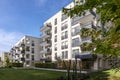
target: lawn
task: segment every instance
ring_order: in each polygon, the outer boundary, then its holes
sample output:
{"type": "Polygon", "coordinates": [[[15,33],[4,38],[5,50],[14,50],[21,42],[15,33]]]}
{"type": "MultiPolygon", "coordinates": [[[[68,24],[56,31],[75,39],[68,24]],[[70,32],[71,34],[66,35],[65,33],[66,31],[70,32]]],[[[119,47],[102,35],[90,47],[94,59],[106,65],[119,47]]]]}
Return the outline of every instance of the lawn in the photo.
{"type": "Polygon", "coordinates": [[[105,71],[101,71],[97,72],[89,73],[90,77],[88,80],[120,80],[120,71],[116,72],[114,71],[116,70],[107,70],[105,71]]]}
{"type": "Polygon", "coordinates": [[[31,69],[0,69],[0,80],[57,80],[57,78],[63,75],[65,75],[65,73],[52,71],[37,70],[31,69]]]}
{"type": "MultiPolygon", "coordinates": [[[[42,70],[28,69],[10,69],[2,68],[4,69],[0,69],[0,80],[57,80],[57,78],[61,76],[65,76],[67,74],[64,72],[48,71],[42,70]]],[[[111,70],[109,70],[105,71],[93,72],[88,74],[90,77],[87,79],[85,80],[120,80],[120,72],[115,73],[115,72],[111,70]]]]}

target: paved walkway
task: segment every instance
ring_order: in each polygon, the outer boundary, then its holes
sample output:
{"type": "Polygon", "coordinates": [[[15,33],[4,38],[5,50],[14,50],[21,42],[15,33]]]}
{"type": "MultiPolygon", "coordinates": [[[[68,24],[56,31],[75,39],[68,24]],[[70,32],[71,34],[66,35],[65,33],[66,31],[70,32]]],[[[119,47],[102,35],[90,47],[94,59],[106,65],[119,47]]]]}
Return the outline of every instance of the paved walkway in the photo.
{"type": "MultiPolygon", "coordinates": [[[[43,68],[39,68],[33,67],[33,69],[42,70],[43,70],[56,71],[63,72],[67,72],[67,70],[54,69],[43,68]]],[[[82,74],[83,73],[87,73],[87,71],[81,71],[82,74]]],[[[70,70],[70,72],[73,72],[73,70],[70,70]]],[[[80,72],[80,71],[76,71],[79,72],[80,72]]]]}

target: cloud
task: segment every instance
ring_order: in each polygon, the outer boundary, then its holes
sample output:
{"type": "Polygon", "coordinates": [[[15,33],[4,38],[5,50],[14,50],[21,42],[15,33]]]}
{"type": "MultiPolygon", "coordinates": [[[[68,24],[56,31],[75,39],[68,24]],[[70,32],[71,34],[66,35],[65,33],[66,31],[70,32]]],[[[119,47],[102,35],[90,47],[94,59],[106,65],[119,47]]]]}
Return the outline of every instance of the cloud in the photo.
{"type": "Polygon", "coordinates": [[[47,0],[34,0],[36,5],[39,6],[43,6],[47,0]]]}
{"type": "Polygon", "coordinates": [[[4,51],[9,51],[13,44],[14,45],[21,37],[25,34],[23,34],[19,32],[8,32],[2,29],[0,29],[0,53],[4,51]]]}

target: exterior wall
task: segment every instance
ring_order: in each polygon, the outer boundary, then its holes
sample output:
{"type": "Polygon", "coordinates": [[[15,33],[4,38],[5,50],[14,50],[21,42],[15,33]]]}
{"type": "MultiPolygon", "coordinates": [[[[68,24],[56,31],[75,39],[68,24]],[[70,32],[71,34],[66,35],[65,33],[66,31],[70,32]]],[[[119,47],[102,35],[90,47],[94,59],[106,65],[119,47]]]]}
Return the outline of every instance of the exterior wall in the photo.
{"type": "Polygon", "coordinates": [[[29,36],[23,36],[25,37],[21,38],[21,40],[20,40],[15,44],[11,50],[11,55],[12,55],[10,60],[12,61],[10,62],[18,62],[23,63],[24,61],[24,65],[25,67],[29,67],[34,66],[35,63],[40,61],[40,55],[41,57],[40,52],[40,44],[39,46],[40,42],[40,38],[33,37],[29,36]]]}
{"type": "MultiPolygon", "coordinates": [[[[52,40],[52,47],[51,45],[52,51],[52,62],[56,61],[55,56],[56,58],[56,56],[61,58],[63,60],[75,60],[75,57],[74,59],[75,54],[89,54],[92,52],[90,51],[82,51],[81,46],[80,48],[80,44],[81,44],[85,42],[92,42],[89,40],[83,40],[81,36],[80,35],[80,31],[83,27],[86,28],[91,28],[92,26],[91,27],[91,22],[93,22],[93,20],[94,16],[88,12],[84,15],[86,16],[74,17],[72,18],[68,17],[64,20],[62,20],[63,16],[62,17],[62,13],[63,15],[62,10],[61,10],[53,16],[51,18],[44,22],[44,26],[47,23],[51,23],[52,27],[51,34],[52,32],[51,42],[52,40]],[[80,29],[79,30],[78,34],[77,34],[74,36],[72,35],[73,29],[74,28],[80,29]],[[63,32],[66,32],[67,30],[67,36],[69,37],[63,40],[62,41],[62,37],[61,37],[63,32]],[[64,41],[65,43],[67,40],[67,44],[68,48],[64,49],[61,48],[64,41]],[[63,30],[61,30],[62,25],[64,24],[67,23],[67,28],[63,30]],[[74,44],[73,39],[75,39],[78,38],[79,40],[75,46],[72,45],[74,44]],[[55,24],[55,19],[57,19],[57,23],[55,26],[54,22],[55,24]],[[55,43],[55,36],[57,36],[57,40],[55,43]],[[57,26],[57,33],[55,33],[55,30],[57,26]],[[65,57],[66,54],[65,53],[67,50],[67,57],[65,57]],[[75,52],[73,51],[78,50],[78,52],[75,52]],[[55,50],[55,47],[57,47],[57,50],[55,50]]],[[[102,66],[102,61],[100,60],[102,59],[98,60],[95,61],[93,66],[92,67],[93,71],[94,70],[100,69],[98,68],[102,66]]],[[[65,7],[69,8],[74,6],[74,3],[73,2],[71,3],[65,7]]],[[[76,31],[73,32],[76,33],[76,31]]]]}

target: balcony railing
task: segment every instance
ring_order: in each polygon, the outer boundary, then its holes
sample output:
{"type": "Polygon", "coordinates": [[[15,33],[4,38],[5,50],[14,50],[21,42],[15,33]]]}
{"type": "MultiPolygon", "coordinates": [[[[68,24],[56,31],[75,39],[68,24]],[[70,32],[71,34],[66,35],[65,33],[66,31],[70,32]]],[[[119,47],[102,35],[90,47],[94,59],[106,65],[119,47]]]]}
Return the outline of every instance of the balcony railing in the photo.
{"type": "Polygon", "coordinates": [[[81,39],[82,43],[86,42],[90,42],[88,43],[92,42],[91,39],[91,37],[82,37],[81,39]]]}
{"type": "Polygon", "coordinates": [[[50,23],[46,23],[41,29],[42,32],[44,32],[48,30],[50,30],[52,25],[50,23]]]}

